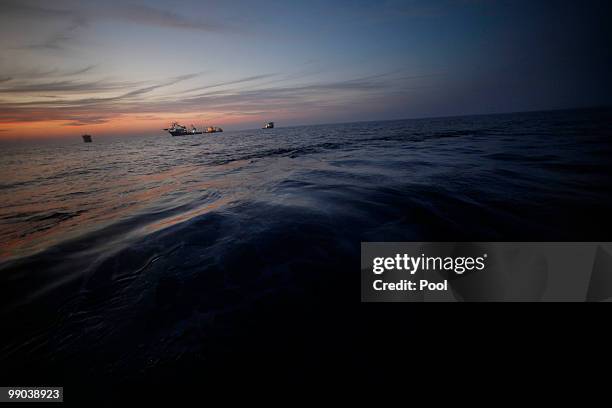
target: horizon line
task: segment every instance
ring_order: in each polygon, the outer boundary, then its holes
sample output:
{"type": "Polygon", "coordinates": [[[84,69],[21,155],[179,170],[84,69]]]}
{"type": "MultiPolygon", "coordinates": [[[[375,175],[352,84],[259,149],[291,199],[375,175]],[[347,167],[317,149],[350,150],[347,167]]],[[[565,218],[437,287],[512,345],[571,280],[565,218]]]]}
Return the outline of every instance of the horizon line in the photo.
{"type": "MultiPolygon", "coordinates": [[[[377,119],[318,123],[300,124],[285,126],[275,126],[276,129],[305,127],[314,126],[324,126],[352,124],[357,123],[386,122],[416,120],[439,119],[483,116],[521,114],[551,112],[583,110],[601,110],[612,109],[612,105],[594,105],[558,108],[550,108],[529,110],[509,111],[505,111],[486,113],[475,113],[459,114],[407,117],[396,119],[377,119]]],[[[20,141],[63,140],[78,137],[74,135],[65,135],[61,136],[41,137],[0,137],[0,142],[20,141]]],[[[126,137],[140,137],[148,135],[150,133],[117,133],[115,134],[104,134],[99,138],[126,137]]],[[[261,128],[244,128],[223,131],[229,133],[256,130],[261,130],[261,128]]],[[[92,134],[89,132],[83,132],[78,135],[79,138],[83,134],[92,134]]]]}

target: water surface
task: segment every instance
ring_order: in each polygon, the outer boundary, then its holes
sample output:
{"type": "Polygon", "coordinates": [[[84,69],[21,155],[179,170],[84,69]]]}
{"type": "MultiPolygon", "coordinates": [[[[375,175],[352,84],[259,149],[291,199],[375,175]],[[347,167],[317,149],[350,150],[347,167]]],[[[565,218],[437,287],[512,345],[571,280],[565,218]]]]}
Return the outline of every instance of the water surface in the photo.
{"type": "Polygon", "coordinates": [[[42,381],[62,371],[66,382],[92,377],[164,379],[179,370],[217,376],[232,361],[273,362],[284,368],[287,356],[298,359],[302,367],[314,367],[331,354],[348,367],[364,357],[345,343],[347,336],[358,339],[367,316],[356,310],[359,299],[359,243],[365,241],[452,240],[610,241],[612,190],[612,145],[609,110],[602,109],[293,127],[177,137],[158,135],[112,139],[94,138],[94,143],[84,144],[78,139],[49,143],[3,144],[0,159],[0,308],[7,335],[3,336],[0,359],[28,379],[27,369],[36,370],[42,381]]]}

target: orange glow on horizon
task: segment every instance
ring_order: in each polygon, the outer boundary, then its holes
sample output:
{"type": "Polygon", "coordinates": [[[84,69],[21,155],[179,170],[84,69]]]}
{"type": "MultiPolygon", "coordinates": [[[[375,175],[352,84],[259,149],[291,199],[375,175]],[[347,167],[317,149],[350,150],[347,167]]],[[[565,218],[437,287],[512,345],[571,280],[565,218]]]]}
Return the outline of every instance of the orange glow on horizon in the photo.
{"type": "Polygon", "coordinates": [[[192,124],[198,128],[204,126],[238,126],[243,123],[257,121],[252,115],[226,115],[217,113],[207,114],[198,113],[162,114],[131,115],[123,114],[102,123],[97,123],[78,125],[73,124],[74,121],[58,120],[46,120],[26,122],[8,122],[0,123],[0,140],[17,139],[33,139],[70,137],[79,136],[86,133],[97,135],[124,135],[163,132],[174,120],[187,126],[192,124]]]}

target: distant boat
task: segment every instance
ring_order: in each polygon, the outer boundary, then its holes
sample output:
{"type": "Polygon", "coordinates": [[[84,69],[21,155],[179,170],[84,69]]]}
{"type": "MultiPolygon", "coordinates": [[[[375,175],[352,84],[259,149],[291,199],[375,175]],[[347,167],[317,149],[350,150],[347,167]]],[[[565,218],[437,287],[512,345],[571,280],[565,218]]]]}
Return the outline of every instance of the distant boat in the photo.
{"type": "Polygon", "coordinates": [[[205,128],[201,131],[197,130],[194,125],[191,125],[191,129],[188,128],[175,122],[173,122],[170,128],[162,129],[169,132],[173,136],[179,136],[209,133],[223,132],[223,128],[211,126],[205,128]]]}
{"type": "Polygon", "coordinates": [[[270,129],[274,128],[274,122],[267,122],[267,124],[266,122],[262,128],[263,129],[270,129]]]}
{"type": "Polygon", "coordinates": [[[219,127],[210,126],[205,129],[204,133],[210,133],[223,132],[223,129],[219,127]]]}
{"type": "Polygon", "coordinates": [[[173,136],[180,136],[194,134],[202,134],[202,132],[197,130],[193,125],[190,126],[192,126],[191,130],[189,130],[184,126],[177,123],[179,122],[173,122],[170,128],[163,129],[168,132],[173,136]]]}
{"type": "Polygon", "coordinates": [[[83,136],[82,134],[83,142],[87,143],[91,143],[92,141],[92,136],[88,134],[84,134],[83,136]]]}

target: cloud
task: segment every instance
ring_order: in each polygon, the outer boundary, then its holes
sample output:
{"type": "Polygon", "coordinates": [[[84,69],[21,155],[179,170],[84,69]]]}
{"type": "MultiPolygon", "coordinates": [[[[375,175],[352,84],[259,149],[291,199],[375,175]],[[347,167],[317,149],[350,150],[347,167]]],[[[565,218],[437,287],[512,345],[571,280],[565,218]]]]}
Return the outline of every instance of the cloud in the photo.
{"type": "Polygon", "coordinates": [[[81,68],[77,68],[73,70],[62,70],[55,68],[42,70],[39,68],[22,68],[9,73],[7,78],[0,78],[0,83],[12,80],[30,80],[34,79],[41,80],[49,80],[57,78],[70,77],[78,76],[82,74],[91,72],[96,69],[97,65],[93,64],[81,68]]]}
{"type": "Polygon", "coordinates": [[[160,27],[211,32],[224,31],[228,28],[226,24],[214,20],[210,18],[199,20],[181,15],[172,11],[165,10],[145,5],[126,4],[125,2],[115,1],[85,5],[78,1],[62,0],[51,2],[39,0],[29,1],[4,1],[0,8],[3,14],[7,15],[11,14],[20,17],[33,19],[58,19],[72,22],[69,32],[86,25],[91,22],[107,20],[114,21],[122,21],[132,24],[137,24],[160,27]]]}
{"type": "Polygon", "coordinates": [[[97,13],[98,18],[107,18],[113,20],[123,20],[132,23],[162,27],[175,28],[188,30],[211,31],[221,31],[226,28],[225,24],[214,21],[209,18],[201,21],[185,17],[173,12],[159,9],[143,5],[121,5],[117,8],[113,7],[105,7],[106,12],[97,13]]]}
{"type": "Polygon", "coordinates": [[[193,103],[202,102],[208,100],[222,101],[225,99],[236,99],[247,100],[261,98],[303,98],[314,95],[326,95],[333,91],[357,92],[382,90],[394,85],[399,87],[402,84],[394,83],[395,79],[394,74],[400,71],[379,74],[340,81],[322,82],[316,82],[308,84],[285,87],[280,87],[262,88],[253,90],[241,91],[218,91],[205,93],[182,99],[185,101],[193,103]]]}
{"type": "Polygon", "coordinates": [[[4,15],[12,15],[20,17],[35,18],[39,18],[43,19],[50,18],[69,18],[74,16],[73,12],[69,10],[49,8],[42,6],[44,4],[49,4],[49,2],[41,1],[37,2],[29,1],[16,1],[4,0],[1,6],[1,10],[4,15]]]}
{"type": "MultiPolygon", "coordinates": [[[[150,97],[153,91],[195,78],[202,73],[193,73],[174,77],[162,82],[155,83],[129,90],[114,96],[105,97],[72,99],[66,97],[23,102],[0,102],[0,123],[7,122],[54,120],[61,121],[70,126],[104,123],[122,115],[170,113],[174,114],[191,113],[198,115],[204,112],[226,116],[260,115],[266,112],[290,112],[301,113],[308,110],[326,110],[375,101],[386,95],[407,93],[417,88],[412,80],[423,76],[403,76],[400,71],[386,73],[338,81],[314,82],[289,86],[264,86],[254,89],[215,90],[190,96],[183,92],[179,95],[165,95],[158,97],[150,97]]],[[[275,74],[261,74],[227,81],[222,84],[245,84],[258,79],[267,78],[275,74]]],[[[195,87],[190,91],[215,88],[221,84],[195,87]]]]}
{"type": "Polygon", "coordinates": [[[88,117],[80,117],[72,121],[63,124],[63,126],[85,126],[89,125],[102,124],[108,122],[109,119],[115,115],[110,116],[88,117]]]}
{"type": "Polygon", "coordinates": [[[276,76],[278,74],[263,74],[259,75],[251,76],[235,80],[228,81],[210,85],[200,87],[191,89],[190,92],[209,89],[230,85],[241,84],[246,82],[250,82],[255,81],[260,79],[264,79],[276,76]]]}
{"type": "Polygon", "coordinates": [[[192,79],[202,74],[200,73],[194,73],[190,74],[187,74],[175,77],[163,83],[147,87],[134,90],[127,93],[116,98],[122,99],[136,96],[148,93],[159,88],[170,86],[186,80],[192,79]]]}
{"type": "Polygon", "coordinates": [[[25,82],[18,82],[11,85],[0,86],[0,92],[5,93],[43,93],[47,92],[56,93],[84,93],[122,89],[135,86],[143,82],[118,82],[101,80],[92,81],[64,80],[58,81],[37,83],[25,82]]]}
{"type": "MultiPolygon", "coordinates": [[[[73,99],[65,97],[23,102],[14,102],[0,101],[0,123],[15,122],[26,122],[56,120],[69,121],[70,125],[103,123],[123,113],[138,111],[137,106],[146,106],[147,102],[139,97],[158,89],[171,86],[181,82],[189,80],[201,75],[201,73],[191,73],[174,77],[162,82],[131,90],[115,96],[106,97],[73,99]]],[[[14,86],[10,89],[14,92],[44,92],[42,91],[89,92],[126,87],[133,87],[134,83],[108,82],[100,81],[92,82],[62,81],[43,84],[14,86]]],[[[7,92],[5,88],[0,88],[0,92],[7,92]]]]}
{"type": "Polygon", "coordinates": [[[96,66],[97,65],[90,65],[83,68],[75,70],[76,71],[68,71],[63,73],[62,75],[65,76],[75,76],[88,72],[92,71],[96,66]]]}
{"type": "Polygon", "coordinates": [[[80,26],[80,24],[72,24],[71,26],[65,29],[58,32],[54,33],[47,38],[40,42],[28,44],[15,48],[19,49],[42,50],[56,51],[60,51],[65,49],[65,44],[71,41],[75,36],[75,32],[80,26]]]}
{"type": "Polygon", "coordinates": [[[236,27],[230,27],[224,22],[220,22],[210,18],[200,20],[190,17],[183,16],[177,13],[145,5],[127,4],[117,1],[87,4],[69,0],[60,0],[52,2],[34,0],[19,2],[9,0],[0,4],[0,15],[13,19],[36,20],[22,23],[26,26],[34,27],[41,22],[58,21],[68,25],[64,29],[47,34],[41,41],[14,46],[13,49],[56,52],[67,50],[70,43],[78,39],[78,30],[98,21],[124,22],[131,25],[135,24],[154,27],[207,32],[236,32],[236,27]]]}
{"type": "MultiPolygon", "coordinates": [[[[57,94],[66,93],[72,94],[77,93],[90,93],[104,91],[133,88],[146,82],[143,81],[137,82],[100,80],[92,81],[70,80],[62,80],[64,81],[45,82],[41,83],[19,82],[8,86],[0,87],[0,92],[7,93],[19,93],[38,94],[48,92],[57,93],[45,97],[58,98],[57,94]]],[[[157,89],[173,85],[199,76],[202,73],[192,73],[174,77],[161,83],[151,85],[128,91],[120,95],[109,97],[77,99],[78,100],[66,99],[49,103],[53,103],[70,105],[89,104],[99,102],[103,102],[116,101],[145,94],[157,89]]],[[[25,102],[24,104],[43,106],[46,102],[35,102],[25,102]]],[[[83,72],[89,68],[85,68],[74,73],[83,72]]]]}

